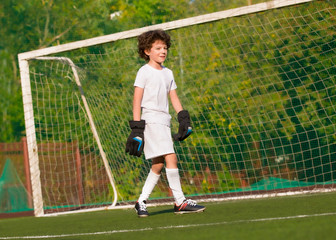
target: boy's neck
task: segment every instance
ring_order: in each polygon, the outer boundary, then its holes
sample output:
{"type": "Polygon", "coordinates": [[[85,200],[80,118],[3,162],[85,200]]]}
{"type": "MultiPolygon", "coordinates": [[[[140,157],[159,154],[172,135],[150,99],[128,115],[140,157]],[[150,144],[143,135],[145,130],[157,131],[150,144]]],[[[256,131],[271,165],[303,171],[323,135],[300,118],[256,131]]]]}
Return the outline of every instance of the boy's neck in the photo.
{"type": "Polygon", "coordinates": [[[157,62],[149,61],[148,64],[149,65],[154,68],[158,70],[162,70],[163,68],[162,64],[161,64],[157,62]]]}

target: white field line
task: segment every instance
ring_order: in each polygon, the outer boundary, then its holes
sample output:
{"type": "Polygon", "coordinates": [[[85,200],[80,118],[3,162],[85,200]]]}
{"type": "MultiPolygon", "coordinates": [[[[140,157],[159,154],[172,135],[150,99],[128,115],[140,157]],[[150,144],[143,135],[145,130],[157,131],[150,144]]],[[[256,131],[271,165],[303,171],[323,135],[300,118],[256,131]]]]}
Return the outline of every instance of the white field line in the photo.
{"type": "Polygon", "coordinates": [[[195,224],[177,225],[157,227],[153,227],[137,229],[126,229],[106,231],[87,233],[79,233],[67,234],[51,235],[29,236],[18,236],[0,237],[1,240],[16,239],[43,239],[54,238],[69,237],[86,236],[105,235],[109,235],[119,233],[144,232],[142,231],[154,231],[168,229],[192,228],[199,227],[214,226],[218,225],[239,224],[244,223],[261,222],[285,220],[304,218],[320,217],[327,216],[331,216],[336,215],[336,212],[332,212],[328,213],[325,213],[305,215],[298,215],[283,217],[266,218],[254,219],[241,220],[231,221],[215,222],[213,223],[195,224]]]}

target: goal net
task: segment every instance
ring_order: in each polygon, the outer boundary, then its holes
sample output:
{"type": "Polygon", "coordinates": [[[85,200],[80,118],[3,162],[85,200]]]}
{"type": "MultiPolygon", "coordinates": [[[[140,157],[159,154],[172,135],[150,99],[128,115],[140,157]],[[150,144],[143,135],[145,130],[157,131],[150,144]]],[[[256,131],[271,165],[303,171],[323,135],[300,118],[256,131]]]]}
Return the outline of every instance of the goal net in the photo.
{"type": "MultiPolygon", "coordinates": [[[[25,53],[19,55],[33,191],[35,214],[41,215],[49,213],[123,205],[133,205],[140,193],[151,164],[143,158],[130,157],[125,152],[125,143],[130,131],[128,122],[132,117],[133,84],[137,70],[145,63],[137,55],[137,36],[147,30],[160,28],[166,30],[171,35],[172,43],[165,65],[173,70],[181,102],[191,115],[193,134],[186,140],[175,144],[183,190],[186,195],[194,199],[212,200],[334,190],[336,180],[336,21],[336,7],[333,1],[291,1],[279,0],[195,17],[90,39],[25,53]]],[[[163,173],[161,180],[151,196],[149,203],[157,203],[173,200],[163,173]]],[[[175,114],[172,110],[172,132],[177,132],[178,126],[175,114]]]]}

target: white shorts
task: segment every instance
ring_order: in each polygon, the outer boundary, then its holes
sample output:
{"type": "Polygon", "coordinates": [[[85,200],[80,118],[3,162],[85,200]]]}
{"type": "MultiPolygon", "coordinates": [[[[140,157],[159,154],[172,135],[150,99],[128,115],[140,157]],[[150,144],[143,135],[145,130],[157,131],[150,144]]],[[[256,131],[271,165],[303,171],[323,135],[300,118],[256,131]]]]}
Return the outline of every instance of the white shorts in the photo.
{"type": "Polygon", "coordinates": [[[148,123],[145,127],[144,134],[145,143],[144,146],[144,154],[146,159],[150,159],[172,153],[175,153],[173,145],[173,142],[171,134],[171,130],[168,126],[161,124],[148,123]]]}

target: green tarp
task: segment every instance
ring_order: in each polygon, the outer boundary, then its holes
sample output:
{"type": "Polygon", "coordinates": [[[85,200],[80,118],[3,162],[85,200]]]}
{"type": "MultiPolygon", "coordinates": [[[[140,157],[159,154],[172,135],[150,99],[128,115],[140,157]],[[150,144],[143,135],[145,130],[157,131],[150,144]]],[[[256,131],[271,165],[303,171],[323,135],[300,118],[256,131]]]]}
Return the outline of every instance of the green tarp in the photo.
{"type": "Polygon", "coordinates": [[[250,185],[249,187],[239,189],[239,190],[236,191],[248,191],[265,190],[286,189],[286,188],[307,187],[316,185],[320,185],[335,184],[336,182],[325,182],[321,183],[317,182],[303,182],[299,181],[282,179],[281,178],[269,177],[271,178],[264,179],[260,181],[250,185]]]}
{"type": "Polygon", "coordinates": [[[10,159],[7,159],[2,172],[0,176],[0,213],[8,213],[26,211],[33,210],[28,207],[28,195],[24,185],[22,183],[13,164],[10,159]]]}

